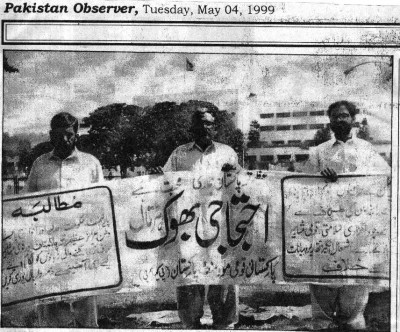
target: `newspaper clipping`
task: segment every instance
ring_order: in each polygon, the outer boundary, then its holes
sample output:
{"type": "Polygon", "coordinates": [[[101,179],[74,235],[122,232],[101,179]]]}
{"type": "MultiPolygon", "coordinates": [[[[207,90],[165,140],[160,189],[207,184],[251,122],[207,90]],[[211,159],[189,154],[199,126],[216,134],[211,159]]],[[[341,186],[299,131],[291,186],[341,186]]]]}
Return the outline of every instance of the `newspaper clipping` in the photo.
{"type": "Polygon", "coordinates": [[[223,329],[337,331],[398,331],[398,217],[400,6],[385,2],[381,4],[297,2],[160,1],[106,0],[69,1],[51,0],[22,1],[12,0],[1,3],[2,97],[2,163],[1,328],[140,329],[223,329]]]}

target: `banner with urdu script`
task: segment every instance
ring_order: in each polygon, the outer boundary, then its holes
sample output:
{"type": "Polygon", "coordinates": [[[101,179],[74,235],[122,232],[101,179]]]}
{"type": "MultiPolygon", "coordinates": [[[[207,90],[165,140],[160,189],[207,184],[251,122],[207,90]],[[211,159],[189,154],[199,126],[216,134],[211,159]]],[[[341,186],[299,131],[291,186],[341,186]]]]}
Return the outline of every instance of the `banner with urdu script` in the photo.
{"type": "Polygon", "coordinates": [[[247,284],[316,282],[340,284],[365,284],[387,286],[389,278],[390,236],[390,183],[385,175],[340,176],[337,182],[330,182],[319,176],[281,172],[244,171],[237,173],[202,173],[178,172],[105,182],[98,186],[67,191],[51,191],[3,199],[2,270],[2,304],[7,305],[39,299],[97,294],[108,291],[126,292],[188,284],[247,284]]]}

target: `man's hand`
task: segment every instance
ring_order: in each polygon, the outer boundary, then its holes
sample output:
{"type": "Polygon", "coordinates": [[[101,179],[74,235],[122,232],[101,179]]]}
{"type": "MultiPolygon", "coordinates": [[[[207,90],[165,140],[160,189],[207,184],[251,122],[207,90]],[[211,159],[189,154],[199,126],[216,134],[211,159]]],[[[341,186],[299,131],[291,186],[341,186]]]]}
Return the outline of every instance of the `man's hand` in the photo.
{"type": "Polygon", "coordinates": [[[338,178],[336,171],[331,168],[328,168],[328,167],[321,171],[321,175],[333,182],[336,182],[338,178]]]}
{"type": "Polygon", "coordinates": [[[221,171],[226,172],[228,172],[236,170],[236,166],[235,168],[232,164],[226,163],[222,166],[221,171]]]}
{"type": "Polygon", "coordinates": [[[164,172],[163,173],[163,168],[161,166],[157,166],[149,169],[149,174],[163,174],[164,172]]]}

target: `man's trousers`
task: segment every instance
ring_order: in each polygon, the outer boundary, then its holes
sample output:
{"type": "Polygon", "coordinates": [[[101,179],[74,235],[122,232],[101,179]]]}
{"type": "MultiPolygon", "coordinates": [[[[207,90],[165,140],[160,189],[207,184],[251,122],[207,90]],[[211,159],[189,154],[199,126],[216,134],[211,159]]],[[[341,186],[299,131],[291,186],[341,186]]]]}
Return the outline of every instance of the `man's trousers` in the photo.
{"type": "Polygon", "coordinates": [[[364,313],[369,297],[369,288],[365,286],[354,285],[342,286],[327,286],[314,284],[310,284],[310,288],[312,309],[312,315],[314,319],[321,319],[330,320],[335,323],[348,328],[358,330],[366,328],[364,313]]]}
{"type": "Polygon", "coordinates": [[[40,328],[41,327],[98,327],[97,322],[97,302],[95,296],[91,296],[82,298],[81,299],[69,302],[63,301],[47,304],[38,305],[38,320],[40,328]]]}
{"type": "MultiPolygon", "coordinates": [[[[207,298],[211,311],[213,319],[213,328],[218,329],[234,327],[232,326],[238,322],[239,287],[236,285],[210,285],[207,294],[207,298]]],[[[181,286],[177,288],[177,300],[179,317],[186,328],[197,328],[201,327],[200,320],[204,313],[203,308],[205,300],[205,294],[206,286],[202,285],[189,285],[187,286],[181,286]]]]}

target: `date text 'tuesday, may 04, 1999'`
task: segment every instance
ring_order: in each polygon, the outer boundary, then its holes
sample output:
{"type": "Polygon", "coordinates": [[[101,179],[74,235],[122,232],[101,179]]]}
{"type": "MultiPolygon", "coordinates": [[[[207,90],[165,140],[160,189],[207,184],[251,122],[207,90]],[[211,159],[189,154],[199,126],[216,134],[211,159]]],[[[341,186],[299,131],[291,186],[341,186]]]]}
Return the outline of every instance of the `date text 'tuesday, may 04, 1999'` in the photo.
{"type": "Polygon", "coordinates": [[[275,6],[266,4],[264,5],[255,5],[249,4],[216,6],[211,4],[209,5],[199,5],[181,6],[177,5],[161,6],[147,4],[143,4],[139,6],[113,5],[90,5],[87,3],[76,3],[72,5],[50,5],[49,3],[43,4],[30,3],[26,2],[17,4],[10,2],[6,2],[4,9],[4,13],[28,14],[31,13],[67,13],[72,12],[80,14],[129,14],[135,16],[139,14],[150,15],[157,15],[164,14],[182,16],[196,16],[205,17],[209,16],[230,15],[240,16],[247,15],[269,15],[275,13],[275,6]]]}

